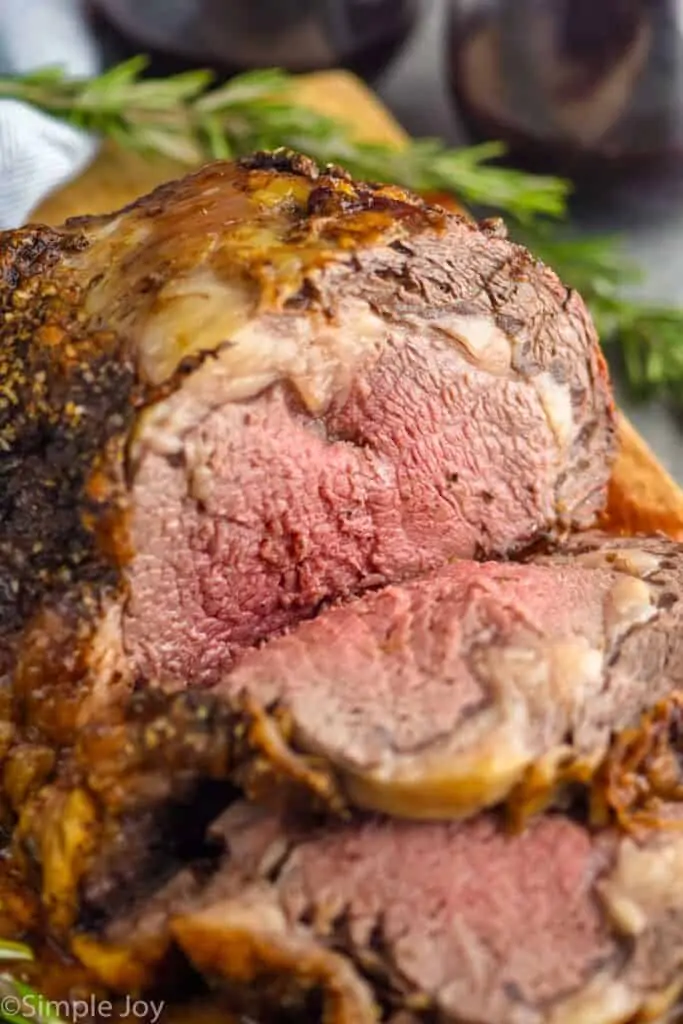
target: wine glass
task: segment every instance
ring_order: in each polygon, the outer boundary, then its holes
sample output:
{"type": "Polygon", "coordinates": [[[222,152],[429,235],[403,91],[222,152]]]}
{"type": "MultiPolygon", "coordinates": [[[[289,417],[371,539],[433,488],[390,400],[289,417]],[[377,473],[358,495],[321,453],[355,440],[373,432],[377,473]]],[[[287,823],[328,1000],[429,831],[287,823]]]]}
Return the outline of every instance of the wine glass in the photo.
{"type": "Polygon", "coordinates": [[[107,43],[119,54],[145,51],[153,56],[157,70],[168,72],[194,66],[210,66],[223,77],[253,68],[280,66],[294,73],[344,66],[372,80],[388,66],[410,35],[419,15],[420,0],[141,0],[90,0],[90,9],[96,13],[99,27],[106,25],[107,43]]]}

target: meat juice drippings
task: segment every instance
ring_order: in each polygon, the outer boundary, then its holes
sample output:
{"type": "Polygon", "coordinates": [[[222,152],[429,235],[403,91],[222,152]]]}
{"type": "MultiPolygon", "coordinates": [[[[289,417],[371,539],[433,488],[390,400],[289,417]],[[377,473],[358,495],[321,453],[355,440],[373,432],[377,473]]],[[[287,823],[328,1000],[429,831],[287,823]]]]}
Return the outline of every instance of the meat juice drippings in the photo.
{"type": "Polygon", "coordinates": [[[406,41],[417,18],[421,0],[246,0],[122,0],[89,0],[88,6],[112,56],[143,51],[153,54],[155,72],[168,73],[196,66],[210,66],[223,77],[253,68],[279,66],[297,73],[344,66],[369,79],[382,72],[406,41]]]}
{"type": "Polygon", "coordinates": [[[511,150],[511,161],[577,178],[583,184],[678,174],[683,166],[683,5],[677,0],[449,0],[448,65],[452,93],[468,129],[478,139],[503,139],[511,150]]]}

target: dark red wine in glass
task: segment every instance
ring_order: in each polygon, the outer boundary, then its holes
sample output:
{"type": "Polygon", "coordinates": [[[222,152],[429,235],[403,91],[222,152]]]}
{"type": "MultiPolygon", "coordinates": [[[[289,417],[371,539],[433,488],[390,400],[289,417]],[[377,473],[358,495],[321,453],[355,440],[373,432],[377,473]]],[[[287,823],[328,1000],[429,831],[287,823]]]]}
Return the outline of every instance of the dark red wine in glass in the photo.
{"type": "Polygon", "coordinates": [[[447,64],[452,92],[464,122],[475,139],[501,139],[509,145],[511,161],[573,178],[585,188],[620,180],[676,177],[683,168],[683,6],[679,0],[449,0],[447,64]]]}
{"type": "Polygon", "coordinates": [[[297,73],[345,66],[371,81],[389,65],[410,35],[418,17],[420,0],[88,0],[88,7],[111,60],[127,54],[145,52],[153,57],[152,71],[163,74],[195,67],[210,67],[223,77],[254,68],[278,66],[297,73]]]}

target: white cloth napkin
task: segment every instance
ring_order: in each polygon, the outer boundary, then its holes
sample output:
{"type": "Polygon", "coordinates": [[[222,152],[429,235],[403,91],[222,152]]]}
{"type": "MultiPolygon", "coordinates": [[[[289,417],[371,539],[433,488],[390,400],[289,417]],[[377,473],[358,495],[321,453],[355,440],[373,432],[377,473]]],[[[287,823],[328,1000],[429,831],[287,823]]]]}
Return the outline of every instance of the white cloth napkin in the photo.
{"type": "MultiPolygon", "coordinates": [[[[47,194],[79,173],[93,157],[97,148],[97,141],[86,134],[45,115],[22,103],[0,99],[0,230],[18,226],[29,218],[33,210],[47,194]]],[[[0,0],[0,75],[11,72],[24,72],[46,65],[61,65],[75,76],[91,76],[99,71],[100,59],[97,47],[83,16],[81,0],[0,0]]]]}

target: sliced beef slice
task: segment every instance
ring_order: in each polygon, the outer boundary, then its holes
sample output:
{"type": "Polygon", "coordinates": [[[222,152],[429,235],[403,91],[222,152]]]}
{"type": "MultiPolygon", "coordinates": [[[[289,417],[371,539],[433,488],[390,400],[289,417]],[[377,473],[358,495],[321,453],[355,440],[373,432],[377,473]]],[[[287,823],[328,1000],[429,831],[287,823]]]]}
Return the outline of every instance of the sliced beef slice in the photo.
{"type": "MultiPolygon", "coordinates": [[[[57,229],[34,226],[0,236],[0,290],[3,392],[0,402],[0,639],[20,635],[31,678],[20,691],[47,690],[54,673],[37,671],[51,634],[68,629],[82,650],[64,676],[104,696],[113,681],[152,677],[170,685],[215,682],[245,648],[315,612],[321,602],[436,567],[455,556],[504,554],[544,534],[589,524],[603,505],[614,449],[614,418],[606,372],[593,327],[581,299],[518,245],[393,187],[356,184],[338,170],[319,171],[306,159],[280,154],[212,165],[161,188],[112,216],[77,219],[57,229]]],[[[55,729],[62,711],[41,719],[44,730],[55,729]]]]}
{"type": "Polygon", "coordinates": [[[683,684],[682,546],[664,539],[617,539],[591,532],[551,555],[539,555],[525,564],[459,562],[432,575],[401,585],[391,586],[325,612],[247,656],[212,692],[230,704],[247,699],[254,707],[277,712],[288,723],[289,739],[298,749],[331,765],[350,802],[400,815],[426,817],[465,815],[506,798],[534,764],[551,782],[571,757],[587,770],[603,756],[612,732],[635,721],[641,711],[683,684]]]}
{"type": "MultiPolygon", "coordinates": [[[[225,861],[208,882],[199,881],[180,899],[159,898],[146,914],[131,915],[78,938],[75,946],[95,971],[125,962],[127,951],[149,944],[152,931],[164,957],[176,943],[207,982],[228,991],[236,1007],[264,1020],[276,1019],[277,1008],[300,1008],[299,1020],[325,1019],[326,1024],[370,1024],[404,1010],[409,1020],[484,1024],[612,1024],[634,1019],[655,1020],[674,1002],[683,982],[683,834],[678,827],[628,836],[607,830],[597,835],[560,814],[535,820],[522,835],[507,835],[492,814],[464,823],[418,823],[379,818],[309,830],[280,816],[241,803],[228,810],[212,830],[225,843],[225,861]],[[324,1016],[311,1011],[323,998],[324,1016]]],[[[149,980],[156,975],[148,958],[149,980]]]]}

